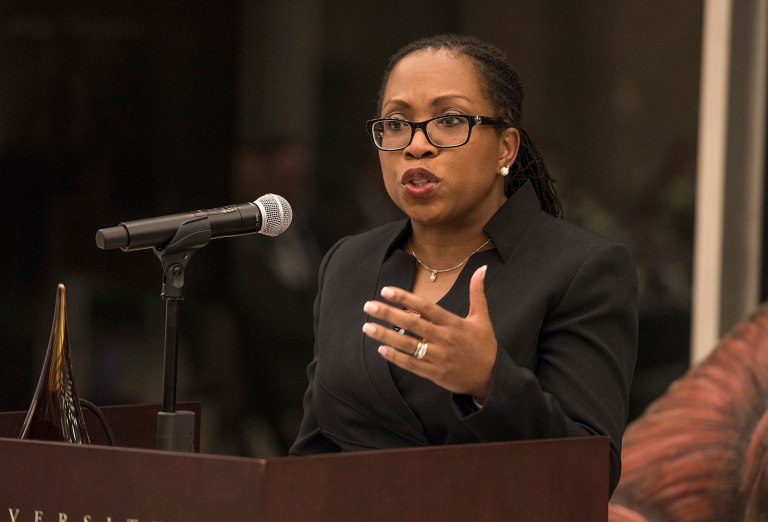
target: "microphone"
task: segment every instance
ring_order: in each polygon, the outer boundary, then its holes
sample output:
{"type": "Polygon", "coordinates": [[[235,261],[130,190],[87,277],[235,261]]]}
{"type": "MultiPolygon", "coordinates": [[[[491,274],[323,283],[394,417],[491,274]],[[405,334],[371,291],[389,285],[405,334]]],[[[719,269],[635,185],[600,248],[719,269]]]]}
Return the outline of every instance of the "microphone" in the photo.
{"type": "Polygon", "coordinates": [[[292,219],[292,210],[290,205],[283,197],[273,194],[266,194],[252,202],[184,213],[138,220],[123,222],[114,227],[100,229],[96,233],[95,240],[98,247],[105,250],[118,248],[127,251],[158,247],[162,247],[172,239],[181,225],[187,221],[204,217],[209,221],[211,230],[211,239],[255,233],[259,233],[273,237],[282,233],[290,226],[292,219]]]}

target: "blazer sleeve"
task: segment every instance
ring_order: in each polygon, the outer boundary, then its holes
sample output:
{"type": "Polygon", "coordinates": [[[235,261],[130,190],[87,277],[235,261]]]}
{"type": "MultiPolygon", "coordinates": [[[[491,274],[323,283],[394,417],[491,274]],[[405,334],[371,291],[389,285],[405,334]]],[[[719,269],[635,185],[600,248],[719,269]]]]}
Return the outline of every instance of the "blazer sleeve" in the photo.
{"type": "Polygon", "coordinates": [[[342,450],[329,439],[323,435],[314,412],[313,399],[313,390],[315,383],[315,373],[318,357],[318,334],[319,320],[325,274],[326,269],[333,255],[346,238],[342,238],[328,252],[323,259],[319,268],[318,283],[318,292],[314,304],[313,315],[315,340],[313,358],[307,368],[308,385],[303,398],[303,409],[304,413],[297,437],[289,451],[290,455],[304,455],[331,452],[338,452],[342,450]]]}
{"type": "Polygon", "coordinates": [[[637,351],[638,312],[636,267],[631,254],[622,245],[607,243],[587,256],[578,268],[559,302],[548,313],[541,328],[537,347],[534,352],[535,361],[526,361],[525,367],[517,365],[503,347],[499,347],[488,397],[482,408],[478,410],[467,396],[454,395],[454,404],[460,417],[470,431],[483,441],[572,436],[605,435],[610,437],[610,492],[614,489],[619,480],[621,439],[628,415],[628,399],[637,351]]]}

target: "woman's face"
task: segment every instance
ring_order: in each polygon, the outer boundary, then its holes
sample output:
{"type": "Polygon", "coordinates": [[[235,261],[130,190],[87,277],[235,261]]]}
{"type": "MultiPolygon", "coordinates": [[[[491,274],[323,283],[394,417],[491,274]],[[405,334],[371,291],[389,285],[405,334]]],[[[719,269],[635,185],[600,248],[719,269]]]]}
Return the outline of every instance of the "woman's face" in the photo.
{"type": "MultiPolygon", "coordinates": [[[[438,148],[429,143],[422,131],[417,130],[410,145],[401,151],[380,151],[379,155],[386,189],[393,201],[411,218],[415,225],[462,227],[483,226],[505,201],[503,178],[499,173],[499,168],[513,164],[519,141],[517,130],[511,129],[499,135],[493,126],[478,125],[472,128],[470,140],[465,145],[455,148],[438,148]]],[[[383,94],[381,117],[405,119],[418,122],[446,114],[466,114],[488,116],[498,116],[483,91],[473,58],[443,50],[427,49],[410,54],[398,62],[391,72],[383,94]]]]}

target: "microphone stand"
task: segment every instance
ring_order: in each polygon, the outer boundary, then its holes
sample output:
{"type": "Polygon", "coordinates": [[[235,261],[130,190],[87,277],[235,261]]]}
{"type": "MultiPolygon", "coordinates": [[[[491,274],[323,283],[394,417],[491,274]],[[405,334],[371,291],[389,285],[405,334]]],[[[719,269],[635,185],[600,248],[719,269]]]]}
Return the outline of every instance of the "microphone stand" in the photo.
{"type": "Polygon", "coordinates": [[[194,253],[208,244],[211,238],[211,227],[207,216],[201,216],[183,222],[170,242],[161,248],[157,247],[153,249],[163,267],[163,279],[161,296],[166,305],[164,348],[164,370],[162,411],[158,412],[156,448],[162,450],[189,452],[195,452],[195,414],[191,411],[176,411],[177,364],[179,339],[181,302],[184,298],[184,276],[186,265],[194,253]]]}

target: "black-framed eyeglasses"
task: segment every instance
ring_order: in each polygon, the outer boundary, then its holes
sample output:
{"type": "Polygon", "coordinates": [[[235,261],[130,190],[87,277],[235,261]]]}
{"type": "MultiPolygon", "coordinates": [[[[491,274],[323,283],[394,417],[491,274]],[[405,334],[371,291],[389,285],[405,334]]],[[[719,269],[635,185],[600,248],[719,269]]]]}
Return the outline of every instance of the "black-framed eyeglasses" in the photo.
{"type": "Polygon", "coordinates": [[[421,129],[428,141],[434,146],[440,148],[450,148],[462,146],[469,141],[472,128],[476,125],[489,125],[499,127],[510,127],[509,123],[500,118],[476,115],[456,114],[435,117],[421,122],[413,122],[405,119],[383,118],[366,121],[366,127],[376,147],[384,151],[395,151],[404,149],[410,144],[417,129],[421,129]]]}

